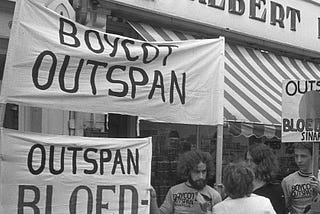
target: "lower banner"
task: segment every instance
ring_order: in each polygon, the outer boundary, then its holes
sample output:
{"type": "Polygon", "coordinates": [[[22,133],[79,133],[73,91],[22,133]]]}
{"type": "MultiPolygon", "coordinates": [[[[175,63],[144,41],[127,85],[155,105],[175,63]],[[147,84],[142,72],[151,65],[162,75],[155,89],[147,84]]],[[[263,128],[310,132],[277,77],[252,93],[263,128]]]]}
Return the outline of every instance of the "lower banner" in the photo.
{"type": "Polygon", "coordinates": [[[91,138],[71,136],[24,133],[6,129],[1,129],[0,154],[0,213],[17,214],[100,214],[108,213],[118,214],[140,214],[149,213],[149,193],[151,170],[152,147],[151,138],[122,139],[118,138],[91,138]]]}

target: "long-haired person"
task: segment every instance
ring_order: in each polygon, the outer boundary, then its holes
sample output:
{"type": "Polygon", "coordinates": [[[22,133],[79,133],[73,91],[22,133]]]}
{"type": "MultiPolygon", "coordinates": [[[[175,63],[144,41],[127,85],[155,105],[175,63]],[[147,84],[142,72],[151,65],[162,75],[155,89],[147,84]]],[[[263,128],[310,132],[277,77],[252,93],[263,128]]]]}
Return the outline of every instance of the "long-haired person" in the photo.
{"type": "Polygon", "coordinates": [[[223,180],[222,182],[225,188],[225,192],[228,196],[225,200],[219,203],[213,207],[213,214],[276,214],[276,213],[269,199],[265,197],[257,195],[252,193],[253,187],[254,174],[251,168],[244,163],[238,163],[234,164],[232,163],[227,165],[223,173],[223,180]]]}
{"type": "Polygon", "coordinates": [[[150,194],[151,198],[150,214],[157,214],[211,214],[213,206],[221,201],[221,197],[219,193],[211,187],[207,185],[207,180],[213,177],[213,160],[211,156],[208,152],[203,152],[199,150],[193,150],[187,152],[180,156],[179,162],[177,167],[177,171],[184,180],[185,181],[170,188],[163,203],[159,209],[158,207],[156,197],[156,193],[152,187],[150,194]]]}
{"type": "Polygon", "coordinates": [[[247,164],[251,167],[254,172],[255,177],[253,183],[253,193],[269,198],[277,214],[283,214],[287,213],[286,211],[284,194],[280,183],[274,182],[274,178],[278,170],[278,160],[274,153],[272,149],[266,145],[261,143],[251,144],[246,154],[246,158],[247,164]]]}

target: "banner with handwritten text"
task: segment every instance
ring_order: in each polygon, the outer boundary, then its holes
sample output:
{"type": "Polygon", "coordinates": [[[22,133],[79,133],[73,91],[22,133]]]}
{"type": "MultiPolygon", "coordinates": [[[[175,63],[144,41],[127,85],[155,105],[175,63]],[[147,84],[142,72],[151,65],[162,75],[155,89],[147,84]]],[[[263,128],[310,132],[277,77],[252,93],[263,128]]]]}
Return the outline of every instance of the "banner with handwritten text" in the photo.
{"type": "Polygon", "coordinates": [[[102,32],[89,28],[64,17],[43,6],[35,0],[22,0],[17,2],[10,37],[8,52],[2,86],[0,101],[28,105],[78,111],[98,113],[115,113],[135,115],[147,119],[162,122],[214,125],[223,123],[224,44],[224,38],[197,40],[162,42],[147,42],[102,32]]]}
{"type": "Polygon", "coordinates": [[[7,129],[1,129],[0,148],[0,213],[21,214],[33,214],[37,213],[54,214],[62,213],[79,214],[95,213],[97,214],[108,213],[121,214],[125,213],[138,214],[149,214],[149,195],[152,149],[151,138],[122,139],[118,138],[93,138],[70,136],[23,133],[7,129]]]}
{"type": "Polygon", "coordinates": [[[283,80],[282,105],[282,142],[319,142],[320,140],[320,80],[283,80]]]}

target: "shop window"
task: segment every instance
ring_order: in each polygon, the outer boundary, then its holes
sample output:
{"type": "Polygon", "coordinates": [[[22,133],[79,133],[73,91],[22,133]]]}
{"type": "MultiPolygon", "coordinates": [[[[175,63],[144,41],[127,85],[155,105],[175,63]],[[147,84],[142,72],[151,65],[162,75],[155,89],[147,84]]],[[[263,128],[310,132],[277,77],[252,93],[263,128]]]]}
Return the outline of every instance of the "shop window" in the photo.
{"type": "Polygon", "coordinates": [[[158,204],[162,204],[166,194],[171,186],[179,183],[179,178],[176,171],[178,158],[181,153],[183,152],[182,148],[189,150],[193,147],[196,147],[196,127],[188,125],[178,125],[162,123],[155,123],[147,121],[140,121],[140,137],[147,137],[152,136],[152,167],[151,184],[155,189],[157,193],[158,197],[158,204]]]}
{"type": "MultiPolygon", "coordinates": [[[[177,175],[177,167],[179,156],[187,151],[198,148],[204,151],[210,152],[213,157],[215,157],[216,140],[215,135],[216,131],[215,127],[180,124],[158,123],[146,121],[140,121],[140,137],[147,137],[152,136],[152,170],[151,183],[157,193],[159,206],[162,203],[170,187],[184,181],[177,175]]],[[[213,185],[215,180],[210,180],[208,185],[213,185]]]]}
{"type": "Polygon", "coordinates": [[[107,115],[99,114],[90,114],[85,119],[83,132],[84,136],[89,137],[108,137],[112,138],[123,137],[136,137],[136,127],[137,117],[128,115],[114,114],[111,113],[107,115]]]}
{"type": "Polygon", "coordinates": [[[85,128],[84,131],[84,136],[87,137],[109,137],[109,133],[106,131],[104,131],[99,128],[85,128]]]}
{"type": "MultiPolygon", "coordinates": [[[[176,168],[177,166],[179,155],[186,151],[198,148],[201,150],[209,152],[213,157],[214,163],[216,159],[217,135],[217,128],[213,126],[201,126],[180,124],[158,123],[146,121],[140,121],[140,137],[147,137],[152,136],[152,170],[151,183],[157,192],[159,205],[162,203],[170,187],[181,182],[182,181],[177,174],[176,168]]],[[[289,144],[283,144],[279,139],[275,138],[269,139],[265,137],[259,138],[253,136],[251,137],[246,137],[241,135],[236,137],[231,134],[229,129],[226,125],[223,129],[223,141],[222,168],[232,162],[244,161],[245,157],[245,154],[248,149],[248,146],[254,143],[264,143],[272,148],[279,160],[280,169],[274,182],[279,182],[288,174],[296,170],[296,167],[292,151],[292,146],[289,144]]],[[[207,182],[211,186],[213,186],[215,182],[215,176],[207,182]]]]}
{"type": "Polygon", "coordinates": [[[4,122],[3,127],[13,129],[18,130],[18,118],[19,106],[14,104],[6,104],[5,111],[4,122]]]}
{"type": "Polygon", "coordinates": [[[108,125],[109,137],[136,137],[136,125],[137,117],[128,115],[113,114],[109,114],[108,121],[108,125]]]}
{"type": "Polygon", "coordinates": [[[225,127],[224,131],[223,150],[223,167],[230,163],[235,163],[244,160],[245,156],[245,152],[247,151],[249,142],[249,139],[243,136],[235,137],[229,133],[229,129],[225,127]]]}

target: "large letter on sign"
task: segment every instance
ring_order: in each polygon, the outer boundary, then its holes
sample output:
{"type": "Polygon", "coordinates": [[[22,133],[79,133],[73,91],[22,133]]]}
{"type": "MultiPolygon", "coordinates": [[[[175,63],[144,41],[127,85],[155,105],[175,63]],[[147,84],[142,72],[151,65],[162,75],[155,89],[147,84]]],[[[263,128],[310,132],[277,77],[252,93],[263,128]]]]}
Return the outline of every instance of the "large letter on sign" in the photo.
{"type": "Polygon", "coordinates": [[[171,74],[171,78],[170,93],[170,103],[173,103],[173,94],[174,86],[175,86],[180,98],[182,104],[185,104],[185,93],[186,77],[186,73],[183,73],[182,76],[182,91],[180,91],[179,85],[177,79],[177,77],[174,71],[172,70],[171,74]]]}
{"type": "Polygon", "coordinates": [[[91,191],[89,187],[85,186],[77,186],[72,193],[71,198],[70,196],[69,207],[69,213],[72,214],[77,214],[76,209],[77,201],[77,197],[79,190],[83,189],[83,190],[87,191],[88,195],[87,208],[87,213],[90,214],[92,213],[93,207],[93,196],[91,191]]]}
{"type": "Polygon", "coordinates": [[[40,198],[40,190],[36,186],[28,185],[19,185],[18,204],[18,214],[24,214],[24,207],[29,207],[33,209],[34,213],[35,214],[40,214],[40,209],[35,205],[39,202],[40,198]],[[33,201],[26,202],[24,201],[25,195],[25,190],[30,190],[34,192],[34,197],[33,201]]]}
{"type": "Polygon", "coordinates": [[[130,67],[129,71],[129,75],[132,86],[132,91],[131,96],[133,100],[135,98],[136,90],[136,86],[138,85],[142,86],[147,84],[149,79],[148,78],[147,74],[146,73],[143,69],[136,67],[130,67]],[[142,80],[140,81],[136,81],[134,75],[135,71],[139,72],[141,74],[142,78],[142,80]]]}
{"type": "Polygon", "coordinates": [[[44,51],[38,56],[32,69],[32,76],[35,87],[41,90],[45,90],[49,88],[52,84],[56,68],[57,63],[57,59],[54,53],[50,51],[46,50],[48,51],[44,51]],[[43,60],[45,56],[50,56],[52,60],[52,63],[49,71],[48,80],[46,84],[42,85],[41,86],[38,80],[39,76],[39,70],[43,60]]]}
{"type": "Polygon", "coordinates": [[[114,194],[115,192],[115,185],[108,185],[106,186],[97,186],[97,196],[96,203],[97,201],[96,210],[96,214],[101,214],[102,212],[102,208],[107,209],[105,210],[109,209],[109,203],[102,204],[102,196],[103,190],[111,190],[114,194]]]}
{"type": "Polygon", "coordinates": [[[119,209],[119,214],[124,214],[124,205],[125,201],[124,200],[125,190],[130,190],[132,194],[132,198],[131,213],[133,214],[137,214],[138,212],[138,194],[137,190],[134,186],[128,185],[120,185],[120,192],[119,209]]]}
{"type": "Polygon", "coordinates": [[[66,19],[62,18],[60,18],[60,26],[59,33],[60,43],[69,46],[74,47],[78,47],[80,46],[80,42],[78,38],[76,37],[77,31],[77,29],[74,23],[66,19]],[[65,23],[69,25],[72,29],[72,31],[70,33],[66,32],[64,28],[65,28],[65,23]],[[66,43],[64,37],[65,39],[65,35],[67,36],[75,42],[73,43],[66,43]]]}

